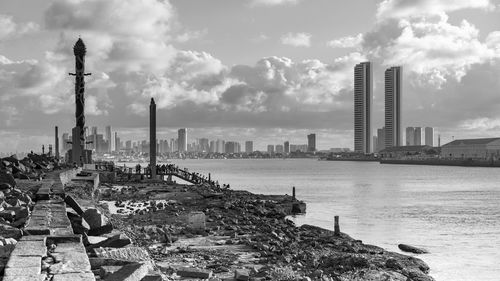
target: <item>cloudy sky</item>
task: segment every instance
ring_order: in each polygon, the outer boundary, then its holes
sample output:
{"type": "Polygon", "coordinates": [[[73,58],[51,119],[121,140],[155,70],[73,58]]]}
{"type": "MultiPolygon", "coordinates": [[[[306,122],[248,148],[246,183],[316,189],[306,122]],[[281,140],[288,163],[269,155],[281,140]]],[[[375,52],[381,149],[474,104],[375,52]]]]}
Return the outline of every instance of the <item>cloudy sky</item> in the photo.
{"type": "Polygon", "coordinates": [[[80,35],[88,48],[86,70],[93,73],[87,80],[86,105],[87,125],[103,127],[109,124],[125,139],[145,139],[147,134],[149,98],[154,97],[158,106],[158,124],[161,138],[171,138],[178,127],[188,127],[191,138],[204,137],[241,141],[254,138],[257,148],[263,149],[265,144],[289,140],[293,143],[306,143],[306,134],[316,132],[319,149],[353,146],[353,66],[364,60],[373,61],[375,78],[374,129],[383,126],[383,70],[391,65],[404,66],[403,126],[433,126],[439,130],[443,144],[453,138],[500,136],[500,0],[183,0],[0,0],[0,151],[28,150],[53,142],[53,126],[60,125],[60,131],[70,131],[74,124],[74,100],[73,79],[67,75],[74,70],[73,45],[80,35]]]}

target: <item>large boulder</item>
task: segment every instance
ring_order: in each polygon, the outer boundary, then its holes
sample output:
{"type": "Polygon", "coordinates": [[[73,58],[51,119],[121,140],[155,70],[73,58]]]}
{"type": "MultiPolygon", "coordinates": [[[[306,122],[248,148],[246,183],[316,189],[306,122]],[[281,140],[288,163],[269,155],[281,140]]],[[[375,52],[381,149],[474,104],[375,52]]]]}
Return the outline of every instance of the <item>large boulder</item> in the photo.
{"type": "MultiPolygon", "coordinates": [[[[12,174],[4,172],[5,171],[0,171],[0,184],[2,183],[6,183],[10,185],[11,188],[16,186],[16,183],[14,178],[12,174]]],[[[1,185],[0,188],[1,191],[3,189],[1,185]]],[[[5,189],[5,186],[4,187],[5,189]]]]}
{"type": "Polygon", "coordinates": [[[13,238],[17,240],[19,240],[22,236],[22,231],[19,229],[8,225],[2,224],[0,224],[0,236],[4,237],[5,238],[13,238]]]}
{"type": "Polygon", "coordinates": [[[420,248],[413,246],[405,244],[399,244],[398,247],[401,250],[405,252],[409,252],[417,254],[424,254],[429,252],[426,249],[420,248]]]}
{"type": "Polygon", "coordinates": [[[83,217],[90,227],[90,229],[94,229],[99,228],[107,224],[108,221],[106,217],[98,210],[94,208],[90,208],[86,210],[85,210],[82,217],[83,217]]]}

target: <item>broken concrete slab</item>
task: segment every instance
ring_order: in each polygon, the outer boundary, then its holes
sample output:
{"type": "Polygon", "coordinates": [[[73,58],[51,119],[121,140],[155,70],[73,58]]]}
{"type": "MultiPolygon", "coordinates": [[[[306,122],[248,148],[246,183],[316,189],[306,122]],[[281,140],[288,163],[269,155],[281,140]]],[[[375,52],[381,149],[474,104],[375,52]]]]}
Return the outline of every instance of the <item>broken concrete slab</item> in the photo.
{"type": "Polygon", "coordinates": [[[210,270],[197,268],[189,267],[182,267],[184,268],[179,268],[176,273],[178,275],[182,277],[186,277],[197,278],[206,279],[211,277],[212,275],[212,271],[210,270]]]}
{"type": "Polygon", "coordinates": [[[125,265],[117,271],[110,275],[106,278],[106,281],[136,281],[140,280],[146,276],[152,268],[149,264],[141,263],[135,263],[133,264],[125,265]]]}
{"type": "Polygon", "coordinates": [[[89,225],[90,229],[94,229],[99,228],[107,224],[108,220],[107,219],[100,211],[95,208],[90,208],[86,210],[85,210],[82,216],[89,225]]]}
{"type": "Polygon", "coordinates": [[[144,249],[140,247],[129,247],[125,248],[95,248],[94,251],[97,257],[102,258],[108,258],[112,259],[128,261],[133,262],[150,261],[151,259],[148,252],[144,249]]]}
{"type": "Polygon", "coordinates": [[[67,280],[76,281],[94,281],[96,280],[94,274],[92,273],[69,273],[67,274],[57,274],[53,277],[52,281],[69,281],[67,280]]]}

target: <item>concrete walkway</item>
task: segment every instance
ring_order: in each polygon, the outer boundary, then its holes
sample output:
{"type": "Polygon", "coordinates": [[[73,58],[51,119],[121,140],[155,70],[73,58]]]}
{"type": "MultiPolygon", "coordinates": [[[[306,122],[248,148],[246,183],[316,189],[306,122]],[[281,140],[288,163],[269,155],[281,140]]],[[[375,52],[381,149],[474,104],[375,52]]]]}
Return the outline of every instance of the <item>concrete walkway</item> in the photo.
{"type": "MultiPolygon", "coordinates": [[[[58,281],[66,280],[77,281],[87,281],[96,280],[91,270],[90,263],[83,244],[81,235],[74,235],[70,221],[67,216],[64,199],[64,187],[59,174],[54,172],[48,175],[42,182],[36,194],[36,200],[34,208],[27,224],[23,231],[23,236],[16,245],[5,267],[3,281],[47,280],[58,281]]],[[[69,177],[65,173],[63,177],[69,177]]]]}

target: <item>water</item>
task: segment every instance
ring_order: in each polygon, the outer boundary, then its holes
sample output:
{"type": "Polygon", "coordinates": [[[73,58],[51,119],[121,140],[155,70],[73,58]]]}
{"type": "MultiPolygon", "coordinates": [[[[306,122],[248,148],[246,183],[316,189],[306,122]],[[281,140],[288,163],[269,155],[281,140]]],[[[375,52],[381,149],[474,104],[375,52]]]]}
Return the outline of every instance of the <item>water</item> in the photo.
{"type": "Polygon", "coordinates": [[[283,159],[256,160],[242,159],[238,160],[173,160],[175,164],[203,173],[211,173],[212,177],[221,183],[229,183],[232,189],[242,189],[265,194],[291,194],[292,185],[297,188],[297,197],[307,202],[307,215],[295,218],[297,224],[311,224],[333,230],[333,215],[340,215],[340,229],[354,238],[394,251],[398,251],[397,244],[404,243],[426,248],[431,254],[417,255],[431,266],[431,275],[437,280],[469,281],[473,280],[500,281],[500,169],[479,168],[397,165],[382,165],[375,162],[335,162],[306,159],[283,159]]]}

